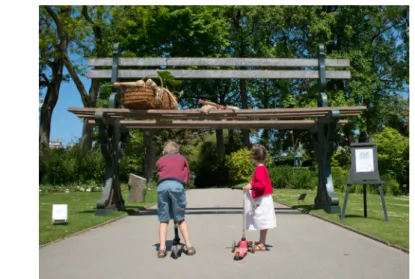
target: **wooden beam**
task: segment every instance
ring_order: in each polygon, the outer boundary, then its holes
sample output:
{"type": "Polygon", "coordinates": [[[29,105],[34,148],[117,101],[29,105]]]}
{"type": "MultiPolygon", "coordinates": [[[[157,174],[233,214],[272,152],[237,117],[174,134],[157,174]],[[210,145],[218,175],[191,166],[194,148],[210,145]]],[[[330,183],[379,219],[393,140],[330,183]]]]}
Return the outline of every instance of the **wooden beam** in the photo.
{"type": "MultiPolygon", "coordinates": [[[[300,113],[296,114],[269,114],[247,115],[235,115],[221,116],[209,114],[199,115],[158,115],[148,116],[126,115],[108,114],[109,117],[119,119],[142,119],[140,120],[149,119],[174,119],[181,120],[179,119],[188,120],[219,120],[223,119],[230,120],[263,120],[270,119],[268,120],[287,119],[314,118],[325,117],[327,113],[300,113]]],[[[341,117],[357,116],[361,112],[341,112],[341,117]]],[[[76,113],[77,117],[81,118],[94,119],[94,114],[88,114],[76,113]]]]}
{"type": "MultiPolygon", "coordinates": [[[[292,120],[260,121],[181,121],[179,120],[167,121],[147,120],[149,121],[126,120],[121,120],[120,124],[127,128],[159,129],[235,129],[239,129],[243,128],[250,129],[271,128],[286,129],[310,129],[314,127],[316,121],[310,120],[292,120]]],[[[346,120],[340,120],[338,124],[345,124],[349,122],[346,120]]],[[[89,120],[89,124],[96,124],[94,120],[89,120]]]]}
{"type": "MultiPolygon", "coordinates": [[[[121,67],[126,66],[132,67],[136,66],[212,66],[259,67],[318,67],[318,59],[312,59],[282,58],[194,58],[179,57],[175,58],[119,58],[119,64],[121,67]]],[[[108,67],[112,66],[112,58],[90,58],[88,61],[88,66],[97,67],[108,67]]],[[[349,67],[350,63],[349,59],[326,59],[326,67],[349,67]]]]}
{"type": "MultiPolygon", "coordinates": [[[[317,79],[319,76],[318,71],[306,70],[168,70],[175,78],[192,79],[230,79],[234,78],[251,79],[261,78],[268,79],[317,79]]],[[[156,77],[158,76],[157,72],[164,70],[150,69],[144,70],[119,70],[119,79],[137,79],[145,77],[156,77]]],[[[350,79],[351,77],[350,71],[326,71],[326,79],[350,79]]],[[[107,79],[111,77],[111,70],[90,70],[87,74],[88,78],[107,79]]]]}
{"type": "MultiPolygon", "coordinates": [[[[333,110],[348,111],[362,111],[368,108],[365,106],[343,106],[341,107],[321,107],[299,108],[278,108],[256,109],[247,109],[233,110],[229,109],[225,110],[212,110],[210,114],[224,115],[229,114],[251,114],[274,113],[287,113],[310,112],[328,112],[333,110]]],[[[172,110],[159,110],[155,109],[143,110],[139,110],[123,108],[90,108],[68,107],[67,111],[74,112],[94,113],[97,111],[102,111],[108,113],[124,113],[153,115],[154,114],[181,114],[185,115],[196,114],[202,114],[200,109],[172,110]]]]}
{"type": "Polygon", "coordinates": [[[299,116],[304,117],[311,115],[310,117],[317,116],[324,116],[332,110],[340,110],[341,116],[352,115],[356,115],[367,109],[365,106],[357,106],[355,107],[325,107],[303,108],[284,108],[262,109],[243,109],[232,111],[234,110],[215,110],[211,111],[207,114],[203,113],[200,109],[178,110],[144,110],[101,108],[77,108],[69,107],[68,111],[78,115],[82,115],[86,117],[89,115],[94,115],[96,111],[102,111],[112,117],[149,118],[162,117],[178,117],[176,118],[195,117],[207,118],[216,117],[263,117],[280,117],[284,116],[289,117],[299,116]]]}

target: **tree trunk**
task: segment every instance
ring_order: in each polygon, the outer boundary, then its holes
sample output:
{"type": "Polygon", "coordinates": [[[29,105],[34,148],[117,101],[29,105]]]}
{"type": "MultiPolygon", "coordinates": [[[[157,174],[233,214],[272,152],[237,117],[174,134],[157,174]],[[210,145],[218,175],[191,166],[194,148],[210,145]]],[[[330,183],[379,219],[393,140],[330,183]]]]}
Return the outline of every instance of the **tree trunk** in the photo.
{"type": "Polygon", "coordinates": [[[55,91],[57,90],[51,86],[47,91],[46,98],[41,108],[40,116],[39,139],[39,149],[41,150],[49,147],[50,135],[51,126],[51,122],[53,110],[57,102],[59,92],[55,91]]]}
{"type": "Polygon", "coordinates": [[[60,87],[62,81],[63,73],[63,63],[62,59],[60,59],[51,63],[52,76],[52,80],[47,84],[47,91],[40,113],[39,141],[39,146],[40,150],[44,148],[48,148],[49,146],[50,135],[51,127],[52,114],[58,100],[59,93],[60,87]]]}
{"type": "MultiPolygon", "coordinates": [[[[81,150],[86,151],[90,150],[92,147],[92,141],[93,125],[89,124],[87,120],[85,119],[84,121],[82,134],[81,143],[81,150]]],[[[89,92],[89,104],[88,102],[89,107],[95,108],[98,96],[98,94],[100,86],[100,81],[95,79],[94,78],[91,82],[91,86],[89,92]]]]}
{"type": "MultiPolygon", "coordinates": [[[[248,107],[247,102],[246,83],[244,79],[240,79],[240,90],[242,106],[243,109],[247,109],[248,107]]],[[[248,148],[249,148],[250,143],[249,136],[249,130],[243,129],[245,130],[242,130],[244,142],[244,146],[248,148]]]]}
{"type": "MultiPolygon", "coordinates": [[[[103,35],[102,28],[96,23],[92,20],[88,13],[88,6],[82,6],[82,14],[87,22],[92,27],[95,38],[95,46],[97,50],[97,57],[105,57],[106,53],[103,44],[103,35]]],[[[93,126],[84,121],[81,143],[81,149],[86,152],[92,148],[92,140],[93,126]]],[[[91,86],[89,90],[88,101],[83,103],[85,107],[90,107],[95,108],[98,96],[100,85],[100,80],[92,79],[91,86]]],[[[97,20],[102,22],[102,12],[98,10],[97,15],[97,20]]],[[[85,95],[83,86],[78,85],[78,89],[81,95],[85,95]]],[[[71,74],[74,75],[75,73],[71,74]]]]}
{"type": "MultiPolygon", "coordinates": [[[[223,161],[224,163],[225,151],[224,140],[223,133],[223,129],[216,129],[216,135],[217,149],[219,162],[222,166],[223,161]]],[[[225,92],[222,94],[220,94],[220,98],[219,103],[221,105],[225,105],[225,101],[226,89],[225,92]]]]}
{"type": "Polygon", "coordinates": [[[147,183],[149,183],[153,180],[154,176],[154,171],[156,163],[156,145],[153,141],[155,131],[153,130],[146,130],[144,133],[145,154],[144,169],[144,175],[146,179],[147,183]]]}
{"type": "Polygon", "coordinates": [[[216,129],[216,134],[217,148],[219,163],[222,164],[224,160],[225,152],[224,142],[223,131],[222,129],[216,129]]]}

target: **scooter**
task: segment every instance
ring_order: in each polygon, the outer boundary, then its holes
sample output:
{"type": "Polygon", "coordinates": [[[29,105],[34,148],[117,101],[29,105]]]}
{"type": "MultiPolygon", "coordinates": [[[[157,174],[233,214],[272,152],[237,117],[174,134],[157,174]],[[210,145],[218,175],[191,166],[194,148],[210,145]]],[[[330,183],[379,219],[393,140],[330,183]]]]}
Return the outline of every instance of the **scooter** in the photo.
{"type": "Polygon", "coordinates": [[[174,221],[174,232],[175,236],[172,243],[171,253],[171,257],[174,259],[178,259],[181,255],[183,250],[184,244],[180,242],[179,234],[178,229],[178,222],[176,221],[174,221]]]}
{"type": "MultiPolygon", "coordinates": [[[[232,245],[232,253],[234,253],[234,260],[241,260],[246,256],[248,252],[255,253],[255,247],[254,242],[247,240],[245,236],[245,203],[243,199],[243,212],[242,216],[243,220],[242,227],[242,235],[241,240],[237,243],[234,241],[232,245]]],[[[236,189],[241,190],[244,188],[241,186],[231,186],[231,189],[236,189]]],[[[252,203],[252,205],[253,211],[256,207],[256,205],[255,204],[251,199],[252,203]]]]}

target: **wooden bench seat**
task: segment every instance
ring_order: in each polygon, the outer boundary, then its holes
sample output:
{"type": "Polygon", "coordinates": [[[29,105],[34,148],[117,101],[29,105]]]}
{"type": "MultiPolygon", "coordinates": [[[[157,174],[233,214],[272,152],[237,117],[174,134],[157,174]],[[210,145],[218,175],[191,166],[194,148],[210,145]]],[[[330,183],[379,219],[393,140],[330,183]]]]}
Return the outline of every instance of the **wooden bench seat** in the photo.
{"type": "MultiPolygon", "coordinates": [[[[357,107],[330,107],[306,108],[257,109],[225,110],[218,110],[212,111],[207,114],[198,109],[180,110],[142,110],[122,109],[100,108],[69,108],[67,109],[81,118],[87,118],[91,124],[96,124],[94,118],[96,113],[100,112],[105,114],[107,118],[120,119],[120,125],[129,128],[158,129],[168,128],[175,129],[185,129],[212,128],[216,129],[239,128],[268,128],[291,129],[312,129],[315,125],[315,118],[327,117],[334,110],[338,110],[341,117],[356,116],[367,108],[363,106],[357,107]]],[[[349,122],[344,119],[337,122],[340,124],[345,124],[349,122]]]]}

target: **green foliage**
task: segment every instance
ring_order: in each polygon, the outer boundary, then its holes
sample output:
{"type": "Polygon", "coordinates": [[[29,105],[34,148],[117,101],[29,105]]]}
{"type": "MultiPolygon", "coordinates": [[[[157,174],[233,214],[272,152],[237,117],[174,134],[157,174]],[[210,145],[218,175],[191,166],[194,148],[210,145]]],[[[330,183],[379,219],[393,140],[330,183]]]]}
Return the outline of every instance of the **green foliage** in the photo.
{"type": "MultiPolygon", "coordinates": [[[[337,191],[344,192],[346,188],[346,185],[343,183],[348,180],[347,179],[349,175],[348,167],[347,169],[346,169],[336,166],[332,166],[331,171],[332,169],[332,176],[334,189],[337,191]]],[[[353,188],[351,191],[353,190],[354,193],[354,188],[356,186],[352,186],[353,188]]]]}
{"type": "MultiPolygon", "coordinates": [[[[398,196],[403,194],[403,191],[398,182],[394,179],[393,175],[389,174],[386,174],[381,177],[386,183],[383,187],[384,194],[390,194],[394,196],[398,196]]],[[[379,193],[378,189],[374,189],[374,192],[379,193]]]]}
{"type": "Polygon", "coordinates": [[[127,181],[130,173],[141,175],[143,175],[144,171],[144,159],[145,149],[143,141],[143,133],[140,131],[132,130],[128,139],[124,152],[124,157],[121,162],[120,169],[120,177],[121,181],[127,181]]]}
{"type": "Polygon", "coordinates": [[[378,162],[379,170],[381,175],[389,173],[393,173],[395,175],[395,179],[402,185],[405,184],[409,184],[408,176],[409,172],[409,138],[404,136],[394,129],[389,127],[384,127],[383,131],[379,133],[373,135],[373,141],[376,143],[378,156],[378,162]]]}
{"type": "Polygon", "coordinates": [[[41,152],[39,160],[40,160],[40,183],[44,184],[61,185],[73,183],[78,184],[85,183],[93,181],[97,185],[101,185],[104,177],[105,165],[100,150],[94,149],[88,152],[81,152],[79,145],[76,145],[71,148],[65,149],[61,148],[57,149],[47,149],[41,152]]]}
{"type": "Polygon", "coordinates": [[[351,147],[347,146],[345,148],[340,151],[335,151],[332,157],[331,165],[335,167],[340,167],[348,169],[350,167],[351,161],[351,155],[350,148],[351,147]]]}
{"type": "Polygon", "coordinates": [[[273,187],[277,188],[298,189],[315,189],[317,185],[318,181],[317,173],[309,168],[304,167],[296,168],[289,166],[276,166],[269,169],[269,173],[270,177],[273,187]]]}
{"type": "Polygon", "coordinates": [[[158,75],[162,81],[162,85],[168,89],[169,89],[170,92],[174,94],[180,99],[183,94],[183,90],[179,92],[182,82],[181,80],[176,80],[173,76],[169,71],[158,71],[158,75]]]}
{"type": "Polygon", "coordinates": [[[225,156],[225,165],[229,170],[230,180],[234,183],[238,183],[238,182],[250,180],[255,169],[255,165],[252,162],[250,158],[250,150],[244,148],[225,156]]]}
{"type": "MultiPolygon", "coordinates": [[[[242,148],[242,149],[225,156],[225,165],[228,169],[229,173],[229,179],[231,183],[237,183],[243,181],[251,180],[253,173],[255,169],[255,165],[250,158],[250,151],[246,148],[242,148]]],[[[265,164],[268,168],[272,167],[273,161],[271,157],[267,156],[265,164]]]]}

